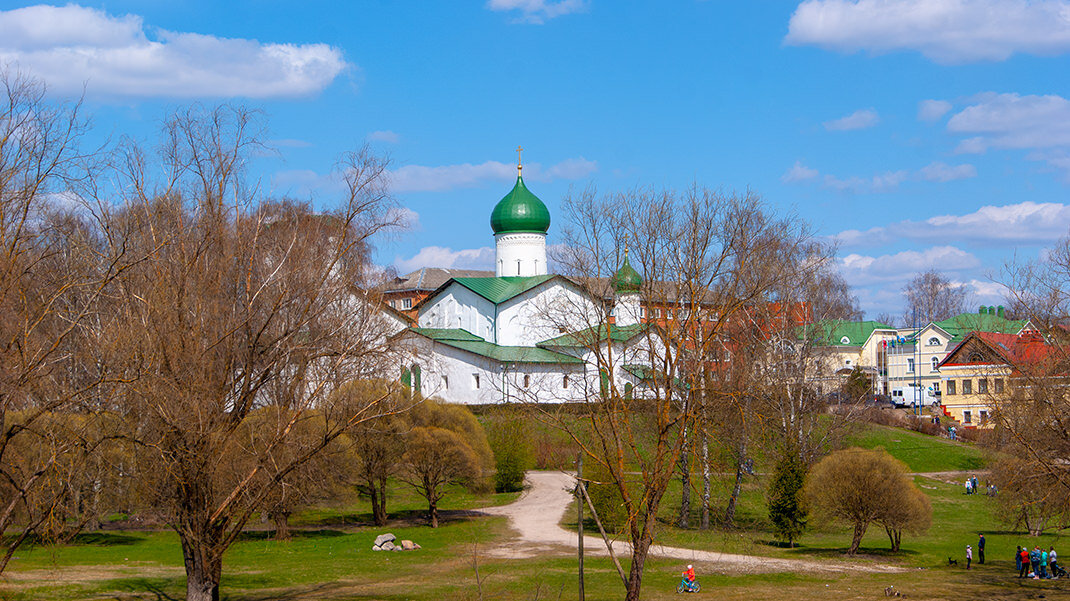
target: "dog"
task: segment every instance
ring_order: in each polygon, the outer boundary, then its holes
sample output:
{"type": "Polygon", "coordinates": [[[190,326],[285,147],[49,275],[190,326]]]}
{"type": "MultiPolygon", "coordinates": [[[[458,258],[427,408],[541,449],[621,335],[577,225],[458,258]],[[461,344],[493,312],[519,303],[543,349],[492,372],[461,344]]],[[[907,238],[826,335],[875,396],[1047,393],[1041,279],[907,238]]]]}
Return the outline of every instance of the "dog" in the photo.
{"type": "Polygon", "coordinates": [[[887,597],[902,597],[901,593],[894,588],[894,586],[887,586],[884,592],[887,597]]]}
{"type": "Polygon", "coordinates": [[[954,559],[950,557],[948,557],[948,565],[951,566],[956,566],[959,564],[958,563],[957,559],[954,559]]]}

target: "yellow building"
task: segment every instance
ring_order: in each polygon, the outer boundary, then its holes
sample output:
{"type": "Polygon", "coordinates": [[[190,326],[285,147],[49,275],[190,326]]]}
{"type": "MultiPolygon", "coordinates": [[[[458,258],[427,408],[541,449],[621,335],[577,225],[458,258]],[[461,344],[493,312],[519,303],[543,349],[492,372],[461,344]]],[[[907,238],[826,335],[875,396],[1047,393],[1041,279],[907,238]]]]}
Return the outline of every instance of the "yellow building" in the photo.
{"type": "Polygon", "coordinates": [[[991,427],[991,417],[997,401],[1008,392],[1016,370],[1015,366],[1042,355],[1047,345],[1037,332],[1029,331],[1018,335],[986,332],[971,332],[938,364],[943,386],[942,403],[945,415],[959,421],[966,427],[991,427]]]}

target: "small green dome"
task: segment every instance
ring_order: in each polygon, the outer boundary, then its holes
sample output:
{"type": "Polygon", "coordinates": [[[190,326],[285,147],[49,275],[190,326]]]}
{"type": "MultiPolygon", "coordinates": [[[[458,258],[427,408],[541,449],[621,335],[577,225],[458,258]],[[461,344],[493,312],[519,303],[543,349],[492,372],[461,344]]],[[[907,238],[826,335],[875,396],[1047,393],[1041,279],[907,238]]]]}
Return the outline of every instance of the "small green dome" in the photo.
{"type": "Polygon", "coordinates": [[[642,284],[642,280],[638,272],[629,263],[627,252],[626,251],[623,263],[613,277],[612,282],[614,288],[618,293],[631,292],[638,292],[642,284]]]}
{"type": "Polygon", "coordinates": [[[550,214],[543,202],[526,188],[522,179],[519,175],[515,186],[494,208],[491,215],[491,226],[495,234],[517,232],[546,233],[550,225],[550,214]]]}

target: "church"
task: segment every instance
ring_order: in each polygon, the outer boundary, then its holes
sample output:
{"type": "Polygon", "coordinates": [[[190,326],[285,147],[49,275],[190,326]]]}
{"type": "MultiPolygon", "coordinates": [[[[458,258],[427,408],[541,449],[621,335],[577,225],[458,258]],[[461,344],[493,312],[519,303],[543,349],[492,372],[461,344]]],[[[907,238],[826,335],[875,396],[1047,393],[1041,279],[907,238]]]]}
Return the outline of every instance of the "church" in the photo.
{"type": "Polygon", "coordinates": [[[496,250],[494,275],[460,275],[449,277],[435,289],[422,294],[410,310],[415,325],[394,336],[408,358],[401,377],[416,392],[455,404],[490,404],[510,402],[576,403],[613,385],[629,392],[642,385],[651,354],[640,302],[641,275],[629,264],[627,256],[610,282],[610,299],[591,293],[567,277],[549,273],[545,243],[552,218],[545,204],[525,186],[520,165],[514,188],[496,204],[489,218],[496,250]]]}

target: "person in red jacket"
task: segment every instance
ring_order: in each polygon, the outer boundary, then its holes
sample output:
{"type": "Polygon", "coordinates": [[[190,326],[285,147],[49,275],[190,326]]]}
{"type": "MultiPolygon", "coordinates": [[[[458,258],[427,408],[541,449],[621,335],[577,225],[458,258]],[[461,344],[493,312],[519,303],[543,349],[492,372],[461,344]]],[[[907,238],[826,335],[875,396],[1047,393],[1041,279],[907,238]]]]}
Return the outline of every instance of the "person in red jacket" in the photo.
{"type": "Polygon", "coordinates": [[[682,573],[683,577],[687,579],[692,586],[695,581],[696,575],[695,577],[695,572],[692,565],[689,564],[686,570],[682,573]]]}

